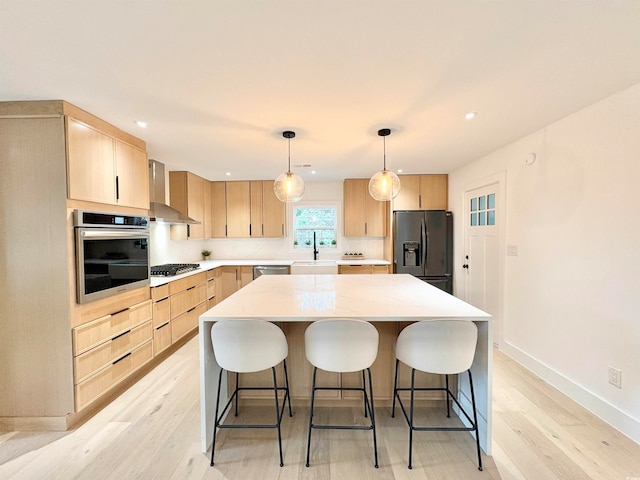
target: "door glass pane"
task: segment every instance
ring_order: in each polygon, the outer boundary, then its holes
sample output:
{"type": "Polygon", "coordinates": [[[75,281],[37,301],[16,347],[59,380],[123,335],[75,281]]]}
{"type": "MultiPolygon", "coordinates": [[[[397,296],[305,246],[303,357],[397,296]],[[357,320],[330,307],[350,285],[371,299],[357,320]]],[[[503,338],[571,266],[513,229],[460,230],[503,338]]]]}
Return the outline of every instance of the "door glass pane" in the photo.
{"type": "Polygon", "coordinates": [[[472,211],[476,211],[477,209],[477,198],[472,198],[471,201],[471,206],[470,210],[472,211]]]}
{"type": "Polygon", "coordinates": [[[485,196],[481,196],[480,198],[479,196],[479,210],[483,210],[486,209],[486,198],[485,196]]]}
{"type": "Polygon", "coordinates": [[[471,226],[477,226],[477,213],[472,213],[471,216],[471,226]]]}
{"type": "Polygon", "coordinates": [[[495,225],[495,210],[490,210],[488,211],[487,212],[487,225],[495,225]]]}
{"type": "Polygon", "coordinates": [[[481,226],[485,225],[485,212],[480,212],[479,215],[479,225],[481,226]]]}
{"type": "Polygon", "coordinates": [[[495,194],[491,194],[487,196],[487,209],[495,209],[495,194]]]}

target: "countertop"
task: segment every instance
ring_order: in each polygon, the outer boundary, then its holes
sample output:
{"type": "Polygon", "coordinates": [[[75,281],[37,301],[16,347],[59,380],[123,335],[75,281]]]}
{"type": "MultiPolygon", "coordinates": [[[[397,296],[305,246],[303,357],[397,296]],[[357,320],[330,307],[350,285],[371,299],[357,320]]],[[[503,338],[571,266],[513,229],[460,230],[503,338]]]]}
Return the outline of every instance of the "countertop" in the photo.
{"type": "MultiPolygon", "coordinates": [[[[228,260],[211,260],[189,263],[198,263],[200,268],[183,274],[172,276],[150,276],[150,286],[153,287],[164,285],[170,282],[216,268],[226,266],[246,266],[269,265],[285,265],[290,266],[295,262],[311,262],[314,260],[298,259],[248,259],[241,260],[239,259],[232,259],[228,260]]],[[[390,261],[378,259],[367,259],[357,260],[351,259],[347,260],[337,259],[322,259],[317,262],[335,261],[337,265],[391,265],[390,261]]]]}

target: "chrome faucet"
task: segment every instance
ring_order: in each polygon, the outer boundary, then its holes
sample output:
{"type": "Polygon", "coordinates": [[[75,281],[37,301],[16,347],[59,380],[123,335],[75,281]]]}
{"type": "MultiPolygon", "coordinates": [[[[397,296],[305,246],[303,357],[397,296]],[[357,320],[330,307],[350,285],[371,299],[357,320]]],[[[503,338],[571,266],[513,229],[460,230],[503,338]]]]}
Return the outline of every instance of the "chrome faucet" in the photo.
{"type": "Polygon", "coordinates": [[[318,259],[317,256],[318,258],[319,251],[317,250],[316,241],[316,233],[314,230],[313,235],[313,251],[314,261],[318,259]]]}

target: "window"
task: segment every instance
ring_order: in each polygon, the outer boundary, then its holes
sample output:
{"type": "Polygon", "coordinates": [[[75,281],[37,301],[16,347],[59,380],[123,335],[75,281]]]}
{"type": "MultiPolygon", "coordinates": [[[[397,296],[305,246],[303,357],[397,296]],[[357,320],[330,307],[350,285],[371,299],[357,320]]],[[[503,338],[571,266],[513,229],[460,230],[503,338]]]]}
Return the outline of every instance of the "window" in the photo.
{"type": "Polygon", "coordinates": [[[338,209],[336,205],[310,205],[298,205],[293,207],[293,230],[294,248],[297,249],[313,248],[313,244],[314,232],[316,236],[316,246],[319,248],[337,248],[338,232],[338,209]]]}
{"type": "Polygon", "coordinates": [[[470,204],[470,226],[483,226],[487,225],[490,226],[495,225],[496,220],[495,211],[496,206],[495,203],[495,193],[489,194],[489,195],[472,198],[470,204]]]}

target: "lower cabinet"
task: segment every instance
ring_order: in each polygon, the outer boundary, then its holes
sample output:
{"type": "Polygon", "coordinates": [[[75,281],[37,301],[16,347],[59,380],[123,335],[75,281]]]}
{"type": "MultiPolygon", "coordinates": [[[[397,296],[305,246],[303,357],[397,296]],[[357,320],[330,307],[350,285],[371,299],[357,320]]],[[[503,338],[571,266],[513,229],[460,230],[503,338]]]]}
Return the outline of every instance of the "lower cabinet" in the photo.
{"type": "Polygon", "coordinates": [[[338,270],[339,274],[389,274],[389,265],[370,265],[355,264],[353,265],[339,265],[338,270]]]}
{"type": "Polygon", "coordinates": [[[198,327],[199,316],[207,310],[207,272],[203,272],[150,289],[153,303],[153,346],[155,356],[172,345],[198,327]]]}
{"type": "Polygon", "coordinates": [[[218,303],[248,284],[253,280],[253,266],[224,266],[218,268],[220,285],[219,288],[219,298],[216,303],[218,303]]]}
{"type": "Polygon", "coordinates": [[[116,312],[105,315],[94,320],[73,328],[75,408],[78,412],[153,358],[153,342],[152,305],[150,299],[116,312]]]}

